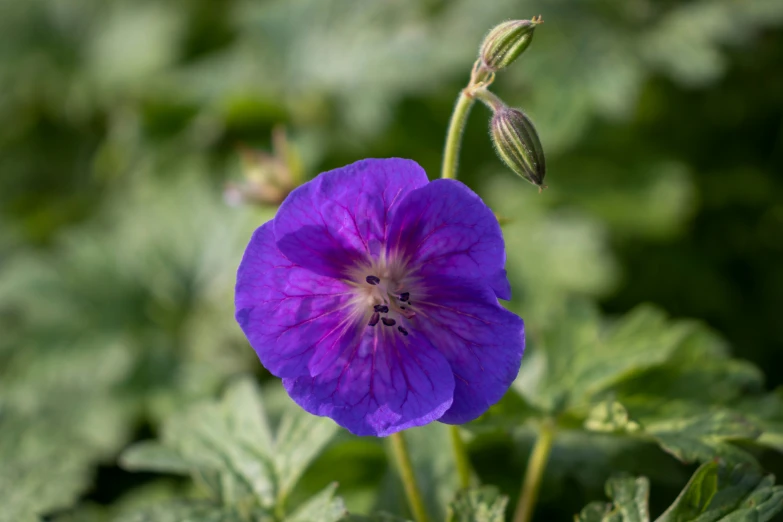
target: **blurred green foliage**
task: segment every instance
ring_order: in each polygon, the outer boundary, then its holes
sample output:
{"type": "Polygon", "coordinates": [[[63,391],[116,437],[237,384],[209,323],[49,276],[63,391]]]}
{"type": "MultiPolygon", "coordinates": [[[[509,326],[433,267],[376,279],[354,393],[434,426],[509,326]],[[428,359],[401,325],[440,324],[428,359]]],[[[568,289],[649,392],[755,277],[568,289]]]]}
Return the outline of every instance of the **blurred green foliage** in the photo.
{"type": "MultiPolygon", "coordinates": [[[[733,467],[711,462],[700,467],[674,502],[656,521],[661,522],[688,521],[694,520],[703,521],[709,520],[726,522],[744,520],[767,520],[783,506],[783,486],[773,486],[774,480],[771,476],[764,476],[751,468],[740,466],[733,467]]],[[[648,505],[649,483],[644,477],[616,476],[606,483],[606,493],[613,499],[613,506],[596,501],[584,508],[578,518],[578,522],[610,522],[650,521],[648,505]]]]}
{"type": "Polygon", "coordinates": [[[531,47],[492,87],[506,102],[524,108],[536,124],[547,155],[549,189],[540,195],[502,168],[487,138],[488,112],[476,106],[466,130],[459,175],[503,218],[514,309],[526,319],[529,349],[512,392],[465,431],[478,479],[496,486],[458,492],[446,429],[437,423],[408,433],[429,514],[439,520],[495,522],[513,507],[536,427],[553,419],[558,430],[536,514],[538,520],[601,520],[727,520],[768,520],[780,506],[780,488],[756,468],[783,474],[783,328],[783,181],[783,4],[778,0],[603,0],[543,2],[528,0],[175,0],[168,2],[113,0],[0,0],[0,315],[0,520],[106,521],[231,520],[401,520],[408,516],[400,486],[380,441],[351,437],[323,419],[308,417],[293,406],[273,379],[259,393],[253,381],[268,380],[233,320],[232,290],[235,270],[251,230],[274,215],[274,202],[249,204],[226,186],[253,187],[239,150],[271,148],[272,129],[285,125],[290,144],[279,164],[308,176],[369,156],[410,156],[437,177],[446,123],[458,90],[465,84],[483,34],[501,20],[544,15],[531,47]],[[610,477],[619,471],[649,478],[610,477]]]}

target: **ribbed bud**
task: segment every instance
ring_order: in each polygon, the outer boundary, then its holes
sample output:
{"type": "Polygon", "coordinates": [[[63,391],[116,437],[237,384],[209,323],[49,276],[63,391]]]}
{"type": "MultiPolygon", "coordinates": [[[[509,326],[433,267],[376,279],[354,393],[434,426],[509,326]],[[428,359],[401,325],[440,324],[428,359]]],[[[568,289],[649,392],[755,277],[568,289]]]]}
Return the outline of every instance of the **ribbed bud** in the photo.
{"type": "Polygon", "coordinates": [[[486,36],[480,48],[480,57],[485,68],[490,71],[497,71],[510,65],[531,43],[535,27],[543,21],[535,17],[531,20],[518,20],[505,22],[495,27],[486,36]]]}
{"type": "Polygon", "coordinates": [[[520,110],[504,106],[495,112],[491,121],[491,129],[492,141],[499,156],[509,168],[532,183],[542,188],[546,170],[544,153],[537,133],[531,120],[520,110]]]}

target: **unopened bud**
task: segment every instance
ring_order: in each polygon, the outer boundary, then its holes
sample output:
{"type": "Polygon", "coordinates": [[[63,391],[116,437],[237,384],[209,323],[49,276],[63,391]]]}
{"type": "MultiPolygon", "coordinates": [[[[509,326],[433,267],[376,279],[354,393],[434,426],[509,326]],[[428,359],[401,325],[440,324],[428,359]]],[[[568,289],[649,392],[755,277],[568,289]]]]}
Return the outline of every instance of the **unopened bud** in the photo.
{"type": "Polygon", "coordinates": [[[535,185],[545,189],[543,182],[546,172],[545,158],[539,138],[534,126],[530,119],[520,110],[504,106],[495,112],[491,121],[491,134],[493,143],[499,156],[509,168],[535,185]]]}
{"type": "Polygon", "coordinates": [[[535,27],[544,21],[535,17],[531,20],[517,20],[505,22],[492,29],[485,38],[480,49],[480,56],[484,68],[490,71],[497,71],[510,65],[531,43],[535,27]]]}
{"type": "Polygon", "coordinates": [[[303,176],[301,159],[298,152],[289,142],[283,127],[274,127],[272,137],[273,154],[241,146],[239,150],[244,181],[238,184],[234,183],[227,185],[224,194],[225,201],[231,205],[238,205],[245,202],[269,205],[279,205],[293,189],[302,183],[303,176]]]}

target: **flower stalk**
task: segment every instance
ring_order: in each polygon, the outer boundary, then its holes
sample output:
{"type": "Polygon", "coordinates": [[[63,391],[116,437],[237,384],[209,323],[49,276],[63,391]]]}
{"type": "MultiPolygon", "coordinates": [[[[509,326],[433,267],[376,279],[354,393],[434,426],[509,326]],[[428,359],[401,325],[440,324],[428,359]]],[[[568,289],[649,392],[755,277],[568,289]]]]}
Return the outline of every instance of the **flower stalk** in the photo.
{"type": "Polygon", "coordinates": [[[475,101],[475,91],[488,86],[494,81],[494,72],[488,71],[479,58],[474,64],[469,83],[460,93],[450,119],[443,159],[441,177],[447,179],[456,179],[458,158],[461,145],[462,136],[469,113],[475,101]]]}
{"type": "Polygon", "coordinates": [[[459,481],[459,488],[466,489],[471,486],[471,478],[472,472],[466,446],[463,440],[458,426],[452,425],[449,427],[459,481]]]}
{"type": "Polygon", "coordinates": [[[418,522],[428,522],[428,519],[422,497],[417,483],[407,445],[402,432],[395,432],[387,438],[403,484],[407,500],[415,521],[418,522]]]}
{"type": "MultiPolygon", "coordinates": [[[[502,100],[487,89],[494,82],[495,72],[505,68],[518,58],[530,45],[535,28],[543,22],[540,16],[527,20],[520,20],[505,22],[493,28],[483,41],[479,53],[479,57],[474,64],[468,85],[461,91],[453,110],[448,127],[443,159],[441,177],[448,179],[456,179],[460,147],[463,133],[468,116],[476,98],[485,103],[495,114],[506,107],[502,100]]],[[[537,186],[543,187],[538,181],[537,186]]]]}
{"type": "Polygon", "coordinates": [[[530,522],[536,503],[541,482],[553,444],[555,433],[554,421],[547,419],[541,424],[537,439],[531,453],[514,516],[513,522],[530,522]]]}
{"type": "Polygon", "coordinates": [[[456,179],[457,169],[457,165],[462,136],[468,115],[475,101],[466,88],[461,92],[453,111],[450,121],[447,134],[447,138],[444,152],[441,177],[447,179],[456,179]]]}
{"type": "Polygon", "coordinates": [[[474,90],[473,96],[481,101],[494,113],[507,107],[506,104],[496,95],[487,89],[483,84],[481,87],[474,90]]]}

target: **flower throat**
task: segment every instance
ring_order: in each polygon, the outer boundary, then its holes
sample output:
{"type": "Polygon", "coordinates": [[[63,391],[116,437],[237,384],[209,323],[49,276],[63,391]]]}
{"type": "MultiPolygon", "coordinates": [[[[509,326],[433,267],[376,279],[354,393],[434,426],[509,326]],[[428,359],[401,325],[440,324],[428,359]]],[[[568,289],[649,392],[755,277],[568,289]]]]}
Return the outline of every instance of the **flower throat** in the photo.
{"type": "Polygon", "coordinates": [[[396,325],[399,332],[405,336],[409,334],[408,330],[401,325],[397,325],[397,321],[393,317],[386,314],[398,314],[407,319],[412,319],[417,314],[411,309],[410,292],[405,291],[391,281],[387,281],[373,274],[365,276],[365,282],[373,288],[369,289],[369,293],[372,297],[372,312],[367,325],[374,327],[380,322],[383,326],[393,327],[396,325]]]}

